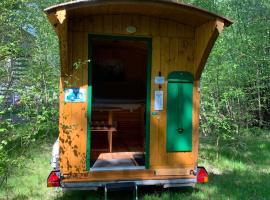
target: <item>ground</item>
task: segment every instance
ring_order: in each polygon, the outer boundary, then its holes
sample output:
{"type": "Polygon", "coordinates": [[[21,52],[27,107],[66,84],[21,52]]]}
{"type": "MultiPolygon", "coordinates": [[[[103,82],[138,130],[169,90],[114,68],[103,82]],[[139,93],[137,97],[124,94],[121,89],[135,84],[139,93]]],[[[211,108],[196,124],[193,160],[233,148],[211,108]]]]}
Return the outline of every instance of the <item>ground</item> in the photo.
{"type": "MultiPolygon", "coordinates": [[[[168,190],[160,188],[148,188],[140,189],[139,194],[139,199],[148,200],[169,200],[173,199],[200,200],[208,199],[227,200],[236,200],[240,199],[245,200],[266,200],[270,199],[270,138],[269,133],[262,135],[242,136],[238,138],[234,138],[233,142],[228,141],[220,143],[219,154],[217,155],[214,141],[204,137],[200,141],[200,164],[206,167],[209,172],[209,183],[201,185],[197,185],[196,189],[185,188],[183,189],[172,189],[168,190]]],[[[0,200],[8,199],[21,200],[26,199],[41,200],[88,199],[103,199],[103,191],[83,193],[84,192],[67,193],[63,194],[60,190],[46,188],[46,180],[50,170],[50,156],[52,144],[52,140],[45,141],[37,147],[30,148],[29,159],[25,161],[25,167],[14,170],[14,174],[9,178],[7,186],[0,188],[0,200]]],[[[121,192],[121,199],[132,199],[131,192],[121,192]]],[[[119,199],[119,192],[111,192],[108,199],[119,199]]]]}

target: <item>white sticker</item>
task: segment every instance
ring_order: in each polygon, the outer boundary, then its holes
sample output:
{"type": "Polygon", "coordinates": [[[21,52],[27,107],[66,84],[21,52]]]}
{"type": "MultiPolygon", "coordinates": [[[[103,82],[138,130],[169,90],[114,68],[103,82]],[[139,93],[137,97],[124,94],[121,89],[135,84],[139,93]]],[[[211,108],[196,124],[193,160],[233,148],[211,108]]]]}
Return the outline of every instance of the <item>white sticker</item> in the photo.
{"type": "Polygon", "coordinates": [[[157,90],[155,91],[154,106],[154,110],[157,111],[162,111],[163,109],[163,91],[159,90],[157,90]]]}
{"type": "Polygon", "coordinates": [[[164,84],[165,80],[166,79],[162,76],[156,76],[155,79],[155,84],[164,84]]]}

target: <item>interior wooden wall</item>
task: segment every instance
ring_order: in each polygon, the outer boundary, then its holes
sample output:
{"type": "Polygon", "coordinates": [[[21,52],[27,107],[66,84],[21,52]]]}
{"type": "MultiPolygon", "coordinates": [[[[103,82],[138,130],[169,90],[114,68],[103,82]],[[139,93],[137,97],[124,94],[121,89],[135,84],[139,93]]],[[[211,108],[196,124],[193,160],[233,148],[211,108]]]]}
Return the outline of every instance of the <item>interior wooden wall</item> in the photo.
{"type": "MultiPolygon", "coordinates": [[[[154,112],[154,91],[159,88],[154,82],[154,78],[160,71],[163,76],[167,77],[170,72],[175,71],[186,71],[191,72],[194,76],[198,66],[195,63],[196,41],[195,39],[196,29],[192,27],[172,21],[146,16],[124,15],[104,15],[100,16],[87,16],[75,19],[67,18],[68,40],[68,56],[69,60],[68,65],[69,71],[68,76],[62,77],[60,85],[61,93],[63,88],[74,87],[79,87],[87,89],[88,77],[88,68],[86,63],[88,59],[88,33],[115,35],[142,36],[152,38],[152,69],[151,92],[151,112],[154,112]],[[136,34],[127,34],[126,27],[131,25],[137,28],[136,34]],[[78,69],[74,69],[73,63],[82,63],[78,69]]],[[[60,96],[60,155],[61,157],[60,166],[63,173],[76,172],[84,172],[86,168],[85,160],[86,156],[87,132],[87,102],[83,103],[63,103],[63,92],[60,96]]],[[[164,110],[160,112],[160,116],[151,116],[150,119],[151,126],[150,131],[150,168],[189,167],[194,167],[197,158],[198,148],[199,102],[199,94],[198,89],[199,85],[199,81],[195,80],[194,86],[193,105],[193,152],[166,153],[166,148],[166,98],[167,84],[162,86],[164,93],[164,110]]]]}
{"type": "MultiPolygon", "coordinates": [[[[110,81],[103,81],[100,83],[93,84],[93,93],[91,94],[97,95],[92,98],[99,98],[103,97],[123,99],[130,98],[134,97],[138,99],[146,99],[146,81],[147,77],[146,73],[147,69],[147,42],[143,42],[133,41],[127,44],[123,42],[111,42],[106,45],[101,47],[96,44],[92,47],[93,49],[92,58],[93,56],[93,62],[92,68],[96,64],[101,65],[108,62],[113,61],[120,63],[123,67],[123,80],[113,83],[110,81]]],[[[92,77],[93,82],[94,80],[95,74],[92,77]]],[[[92,70],[94,74],[95,72],[93,68],[92,70]]]]}

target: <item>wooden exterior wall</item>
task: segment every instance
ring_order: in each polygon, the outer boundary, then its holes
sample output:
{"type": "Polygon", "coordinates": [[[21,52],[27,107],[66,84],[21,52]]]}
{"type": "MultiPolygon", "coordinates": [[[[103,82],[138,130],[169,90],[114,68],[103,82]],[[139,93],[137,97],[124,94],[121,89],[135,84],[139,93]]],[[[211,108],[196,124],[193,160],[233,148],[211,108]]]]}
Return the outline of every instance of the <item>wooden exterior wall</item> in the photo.
{"type": "Polygon", "coordinates": [[[152,58],[151,103],[151,112],[154,112],[154,91],[159,88],[154,82],[154,78],[160,71],[163,76],[167,77],[170,72],[175,71],[187,71],[193,74],[195,78],[193,92],[193,152],[188,152],[166,153],[166,100],[167,84],[161,86],[164,93],[164,110],[160,112],[160,116],[150,116],[150,169],[160,168],[187,167],[193,168],[197,163],[198,151],[199,105],[199,78],[214,41],[223,25],[221,21],[213,21],[198,27],[193,27],[164,19],[145,16],[127,15],[101,15],[72,19],[63,11],[55,13],[59,21],[56,29],[60,39],[61,59],[62,71],[61,69],[60,92],[60,117],[59,124],[60,131],[59,135],[60,143],[60,166],[62,173],[79,172],[85,172],[86,168],[87,123],[87,102],[83,103],[64,103],[64,99],[63,88],[78,87],[88,89],[88,34],[115,35],[142,36],[152,38],[152,58]],[[131,25],[137,28],[136,34],[127,34],[126,27],[131,25]],[[74,63],[80,68],[75,67],[74,63]]]}

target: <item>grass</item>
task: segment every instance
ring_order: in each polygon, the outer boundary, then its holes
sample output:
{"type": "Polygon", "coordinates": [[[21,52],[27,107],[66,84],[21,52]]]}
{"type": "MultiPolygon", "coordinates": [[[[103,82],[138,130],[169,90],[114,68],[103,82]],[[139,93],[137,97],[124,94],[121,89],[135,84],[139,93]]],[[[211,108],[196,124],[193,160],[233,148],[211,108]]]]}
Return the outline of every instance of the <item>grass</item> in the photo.
{"type": "MultiPolygon", "coordinates": [[[[197,189],[194,190],[189,188],[179,189],[164,189],[156,187],[139,188],[139,198],[145,200],[169,200],[173,199],[198,200],[210,199],[225,200],[236,200],[240,199],[245,200],[265,200],[270,199],[270,138],[256,135],[251,136],[240,137],[231,144],[227,142],[226,143],[221,141],[220,146],[219,157],[217,160],[214,142],[206,138],[200,140],[200,156],[199,163],[207,168],[209,172],[209,184],[197,185],[197,189]]],[[[6,187],[0,188],[0,199],[16,199],[20,200],[27,199],[39,199],[44,200],[48,199],[61,200],[70,199],[74,200],[79,199],[103,199],[103,191],[63,193],[59,190],[51,189],[46,188],[46,180],[50,170],[50,164],[49,164],[52,141],[46,141],[41,144],[31,148],[29,151],[30,158],[27,160],[26,167],[21,169],[16,169],[13,175],[8,179],[8,183],[6,187]]],[[[131,199],[132,196],[130,192],[121,191],[121,199],[131,199]]],[[[109,192],[109,199],[120,199],[119,192],[109,192]]]]}

